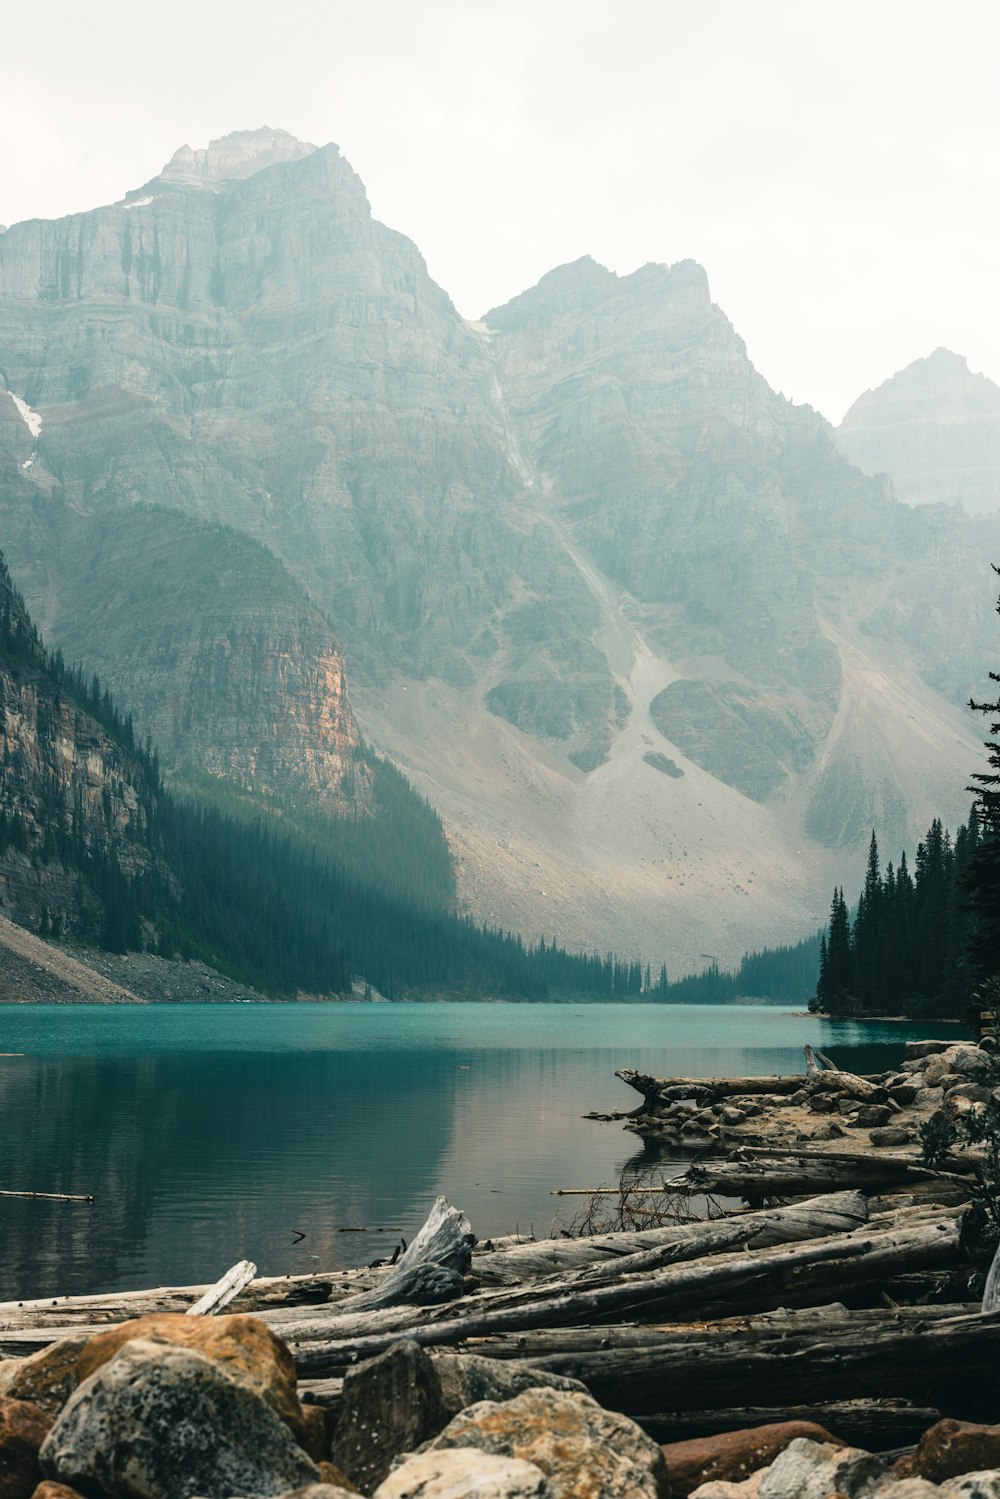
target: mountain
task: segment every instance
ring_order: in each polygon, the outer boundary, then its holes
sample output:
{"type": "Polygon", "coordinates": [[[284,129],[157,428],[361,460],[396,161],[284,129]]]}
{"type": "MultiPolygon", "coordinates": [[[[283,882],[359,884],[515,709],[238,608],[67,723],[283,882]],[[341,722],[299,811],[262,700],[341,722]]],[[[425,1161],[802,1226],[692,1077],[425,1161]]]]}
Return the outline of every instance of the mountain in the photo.
{"type": "Polygon", "coordinates": [[[941,347],[891,377],[875,390],[865,392],[850,408],[837,431],[838,445],[849,460],[868,474],[884,473],[890,477],[899,498],[911,504],[960,502],[971,514],[995,514],[1000,507],[1000,387],[984,375],[971,373],[965,358],[941,347]]]}
{"type": "MultiPolygon", "coordinates": [[[[405,815],[414,793],[400,779],[386,781],[368,754],[375,805],[371,816],[308,829],[237,815],[174,797],[160,782],[155,751],[136,745],[133,724],[99,683],[46,650],[0,555],[0,945],[5,970],[0,999],[130,1001],[137,996],[57,949],[48,951],[38,937],[81,938],[112,953],[153,953],[154,988],[178,999],[235,994],[214,974],[185,965],[171,981],[163,977],[176,958],[197,960],[273,996],[336,995],[364,988],[395,998],[451,995],[460,998],[638,997],[644,980],[639,963],[568,954],[554,945],[526,946],[517,936],[485,930],[412,894],[415,883],[371,878],[388,857],[434,864],[433,817],[405,815]],[[345,860],[339,842],[363,822],[364,877],[345,860]],[[387,839],[378,814],[387,807],[393,814],[387,839]]],[[[131,971],[149,976],[149,958],[131,971]]]]}
{"type": "Polygon", "coordinates": [[[0,236],[0,425],[0,533],[13,572],[52,641],[100,665],[177,772],[189,761],[301,798],[317,796],[327,763],[335,802],[349,720],[311,749],[317,683],[336,681],[342,647],[360,731],[394,758],[442,814],[457,861],[460,902],[479,920],[686,967],[813,930],[825,919],[831,884],[856,876],[874,823],[886,850],[915,839],[935,814],[959,821],[980,732],[961,709],[989,663],[995,521],[907,506],[845,459],[827,422],[772,392],[692,261],[617,276],[584,257],[473,324],[461,318],[409,239],[373,220],[361,182],[334,145],[315,149],[263,130],[178,153],[162,173],[118,203],[58,221],[17,224],[0,236]],[[245,693],[248,744],[238,744],[245,693]]]}

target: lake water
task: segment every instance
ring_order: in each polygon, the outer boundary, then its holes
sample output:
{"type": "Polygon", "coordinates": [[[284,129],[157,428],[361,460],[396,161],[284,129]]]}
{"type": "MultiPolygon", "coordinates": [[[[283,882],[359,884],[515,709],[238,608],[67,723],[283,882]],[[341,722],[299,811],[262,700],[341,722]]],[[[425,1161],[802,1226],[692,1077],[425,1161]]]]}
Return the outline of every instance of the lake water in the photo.
{"type": "Polygon", "coordinates": [[[616,1123],[586,1121],[585,1112],[633,1108],[640,1097],[613,1076],[623,1066],[658,1075],[735,1075],[801,1071],[807,1040],[857,1071],[879,1070],[900,1061],[903,1041],[928,1034],[928,1026],[819,1021],[767,1006],[381,1004],[203,1005],[135,1006],[0,1006],[0,1053],[0,1085],[0,1188],[94,1195],[93,1205],[0,1198],[0,1299],[211,1281],[241,1257],[252,1258],[263,1274],[299,1273],[368,1262],[413,1236],[438,1192],[465,1210],[480,1238],[520,1230],[546,1234],[581,1210],[581,1198],[553,1198],[551,1189],[614,1184],[624,1166],[642,1155],[640,1142],[616,1123]]]}

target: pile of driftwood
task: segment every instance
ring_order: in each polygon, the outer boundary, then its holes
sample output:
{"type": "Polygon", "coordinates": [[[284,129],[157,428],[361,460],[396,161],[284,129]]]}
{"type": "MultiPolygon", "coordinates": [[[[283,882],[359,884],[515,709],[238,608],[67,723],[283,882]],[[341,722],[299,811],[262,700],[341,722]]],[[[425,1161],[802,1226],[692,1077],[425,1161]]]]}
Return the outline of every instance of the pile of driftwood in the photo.
{"type": "MultiPolygon", "coordinates": [[[[814,1419],[849,1442],[880,1449],[909,1443],[941,1416],[994,1419],[992,1384],[1000,1314],[970,1295],[976,1272],[963,1251],[961,1222],[971,1180],[968,1161],[956,1159],[938,1173],[921,1164],[916,1148],[885,1153],[859,1135],[855,1152],[832,1136],[812,1145],[767,1145],[765,1115],[753,1115],[756,1138],[702,1160],[670,1184],[672,1190],[725,1194],[729,1207],[712,1219],[538,1242],[509,1239],[478,1246],[465,1216],[439,1199],[419,1236],[395,1266],[283,1280],[255,1279],[252,1265],[235,1268],[219,1287],[0,1304],[0,1356],[19,1356],[69,1334],[157,1310],[256,1311],[294,1352],[305,1399],[336,1407],[345,1371],[404,1337],[427,1347],[523,1361],[581,1380],[602,1405],[633,1417],[661,1442],[788,1418],[814,1419]]],[[[689,1085],[706,1098],[766,1096],[791,1097],[816,1077],[827,1077],[815,1094],[831,1089],[830,1068],[786,1083],[782,1080],[659,1080],[644,1079],[647,1115],[654,1100],[678,1101],[673,1089],[689,1085]]],[[[855,1079],[841,1072],[836,1097],[864,1084],[889,1095],[890,1077],[855,1079]]]]}

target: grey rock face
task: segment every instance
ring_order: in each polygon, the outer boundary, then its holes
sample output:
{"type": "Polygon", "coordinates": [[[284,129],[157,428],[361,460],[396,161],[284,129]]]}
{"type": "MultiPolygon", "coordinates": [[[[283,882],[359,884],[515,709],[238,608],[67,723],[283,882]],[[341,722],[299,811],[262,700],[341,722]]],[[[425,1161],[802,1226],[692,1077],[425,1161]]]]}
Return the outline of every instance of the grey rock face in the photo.
{"type": "Polygon", "coordinates": [[[837,431],[838,444],[849,460],[868,474],[887,473],[900,499],[912,504],[960,502],[972,514],[989,514],[1000,508],[1000,387],[984,375],[972,373],[965,358],[940,347],[858,398],[848,411],[837,431]]]}
{"type": "Polygon", "coordinates": [[[254,1391],[223,1371],[216,1363],[190,1350],[137,1340],[127,1344],[116,1356],[80,1385],[65,1407],[41,1449],[42,1471],[63,1483],[89,1491],[95,1488],[123,1499],[183,1499],[195,1495],[218,1499],[237,1494],[278,1495],[319,1480],[319,1470],[297,1445],[285,1424],[254,1391]]]}

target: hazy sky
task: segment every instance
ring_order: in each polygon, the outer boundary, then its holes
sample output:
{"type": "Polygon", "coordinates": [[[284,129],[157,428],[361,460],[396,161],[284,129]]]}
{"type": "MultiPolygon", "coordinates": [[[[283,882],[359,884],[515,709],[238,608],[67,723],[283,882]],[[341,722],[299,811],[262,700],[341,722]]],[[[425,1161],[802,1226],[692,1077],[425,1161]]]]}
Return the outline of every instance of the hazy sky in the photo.
{"type": "Polygon", "coordinates": [[[137,7],[133,0],[51,0],[43,7],[5,6],[0,73],[0,223],[63,214],[114,200],[153,175],[181,143],[199,146],[230,130],[269,123],[319,144],[335,140],[366,183],[376,216],[411,236],[464,315],[475,317],[533,283],[552,266],[588,253],[622,274],[645,262],[697,258],[708,270],[714,296],[744,336],[756,365],[775,387],[837,420],[855,395],[941,343],[968,356],[971,366],[1000,380],[1000,327],[996,294],[1000,217],[1000,128],[997,109],[1000,6],[989,0],[618,0],[327,0],[173,0],[169,6],[137,7]]]}

